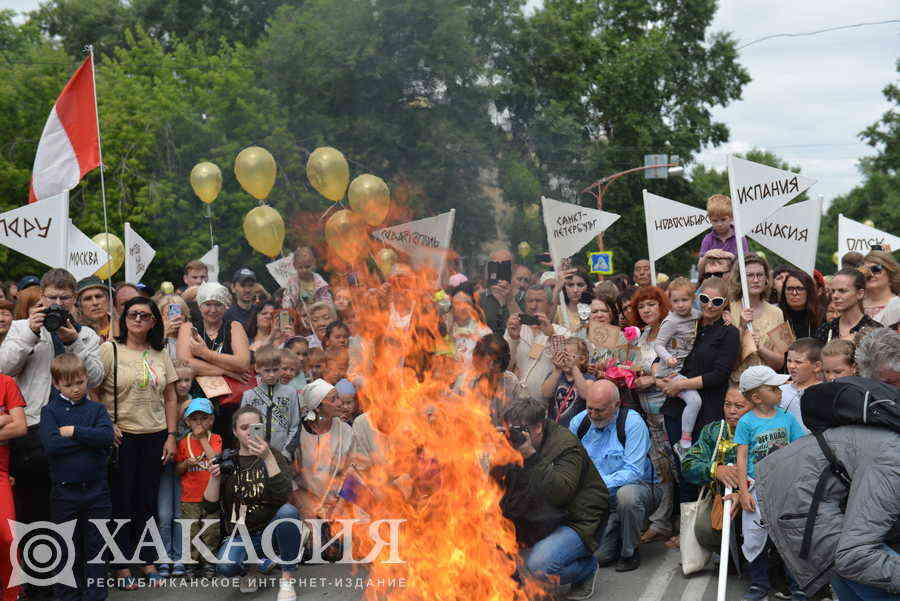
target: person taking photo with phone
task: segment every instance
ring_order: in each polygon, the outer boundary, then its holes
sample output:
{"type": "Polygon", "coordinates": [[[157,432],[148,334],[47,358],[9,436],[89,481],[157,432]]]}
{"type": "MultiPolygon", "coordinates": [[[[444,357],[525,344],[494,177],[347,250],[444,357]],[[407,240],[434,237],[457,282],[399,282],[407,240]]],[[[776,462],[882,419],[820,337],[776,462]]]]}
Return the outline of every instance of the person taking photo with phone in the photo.
{"type": "Polygon", "coordinates": [[[542,385],[553,369],[553,354],[550,348],[550,337],[568,335],[568,330],[560,325],[552,324],[548,316],[550,305],[544,287],[532,284],[525,293],[526,312],[514,314],[509,317],[505,338],[509,344],[513,360],[513,369],[532,398],[538,399],[542,398],[541,389],[542,385]]]}

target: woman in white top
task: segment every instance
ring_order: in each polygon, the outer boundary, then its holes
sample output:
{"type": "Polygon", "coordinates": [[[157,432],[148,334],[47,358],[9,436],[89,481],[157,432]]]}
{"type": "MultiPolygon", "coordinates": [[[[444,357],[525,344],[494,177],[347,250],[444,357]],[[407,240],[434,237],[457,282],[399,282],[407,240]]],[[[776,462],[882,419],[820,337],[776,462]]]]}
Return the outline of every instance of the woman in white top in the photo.
{"type": "Polygon", "coordinates": [[[346,468],[349,463],[353,434],[350,426],[340,418],[341,406],[336,389],[325,380],[317,379],[305,387],[301,404],[303,419],[294,459],[295,481],[294,503],[304,518],[330,519],[334,517],[346,468]]]}
{"type": "Polygon", "coordinates": [[[865,266],[868,270],[866,282],[866,293],[863,302],[863,307],[865,314],[880,323],[884,323],[883,315],[888,306],[900,305],[900,267],[889,252],[874,250],[868,253],[865,258],[865,266]]]}

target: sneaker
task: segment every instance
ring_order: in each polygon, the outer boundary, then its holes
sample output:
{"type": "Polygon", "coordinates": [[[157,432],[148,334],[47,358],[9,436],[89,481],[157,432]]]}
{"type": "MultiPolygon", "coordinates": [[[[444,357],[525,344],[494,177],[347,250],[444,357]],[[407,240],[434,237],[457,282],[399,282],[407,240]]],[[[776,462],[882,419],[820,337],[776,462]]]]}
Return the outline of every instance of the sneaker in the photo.
{"type": "Polygon", "coordinates": [[[292,579],[287,579],[281,578],[279,581],[279,589],[276,597],[276,601],[295,601],[297,597],[292,579]]]}
{"type": "Polygon", "coordinates": [[[257,571],[262,574],[267,575],[271,574],[276,566],[275,562],[268,558],[264,558],[258,566],[257,571]]]}
{"type": "Polygon", "coordinates": [[[750,586],[749,588],[740,601],[768,601],[768,591],[756,586],[750,586]]]}
{"type": "Polygon", "coordinates": [[[629,557],[620,557],[619,561],[616,564],[614,570],[617,572],[626,572],[635,570],[640,567],[640,556],[637,548],[635,549],[633,555],[629,557]]]}
{"type": "Polygon", "coordinates": [[[780,590],[773,593],[773,596],[777,599],[784,601],[791,601],[791,592],[785,592],[780,590]]]}
{"type": "Polygon", "coordinates": [[[600,569],[595,569],[593,574],[583,581],[572,586],[566,599],[570,601],[581,601],[589,599],[593,596],[597,588],[597,584],[599,577],[600,569]]]}
{"type": "Polygon", "coordinates": [[[614,565],[619,559],[618,555],[614,555],[597,561],[597,565],[601,568],[608,567],[614,565]]]}
{"type": "Polygon", "coordinates": [[[258,575],[254,573],[252,574],[246,574],[240,577],[239,588],[241,593],[248,594],[256,593],[258,590],[258,575]]]}

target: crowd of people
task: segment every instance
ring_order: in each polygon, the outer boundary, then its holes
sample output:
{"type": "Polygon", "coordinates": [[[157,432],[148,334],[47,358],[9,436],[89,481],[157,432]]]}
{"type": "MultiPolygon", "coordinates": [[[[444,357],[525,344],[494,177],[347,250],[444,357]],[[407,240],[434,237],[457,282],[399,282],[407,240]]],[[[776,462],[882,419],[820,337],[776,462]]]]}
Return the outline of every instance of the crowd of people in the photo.
{"type": "MultiPolygon", "coordinates": [[[[679,547],[679,503],[696,500],[702,486],[731,487],[742,510],[743,553],[750,579],[745,601],[760,601],[775,592],[778,568],[784,570],[787,599],[806,600],[803,585],[781,562],[760,521],[754,469],[767,456],[805,435],[800,399],[807,387],[856,374],[900,386],[900,267],[887,249],[845,255],[841,268],[831,278],[769,263],[744,247],[748,305],[745,309],[736,249],[729,199],[716,195],[708,203],[712,231],[702,240],[698,282],[681,276],[653,285],[647,260],[636,261],[633,271],[596,282],[582,268],[555,272],[540,265],[515,264],[509,250],[494,251],[491,262],[508,265],[509,280],[465,273],[451,260],[441,290],[420,290],[412,268],[398,262],[376,287],[360,292],[349,278],[324,276],[313,248],[301,247],[292,254],[296,273],[286,285],[270,293],[247,266],[236,270],[228,285],[208,281],[207,265],[191,261],[177,289],[121,282],[113,287],[93,276],[79,282],[60,268],[0,288],[0,410],[0,537],[10,545],[9,517],[24,522],[78,520],[83,556],[94,557],[104,540],[84,522],[95,517],[129,520],[114,536],[125,557],[140,556],[141,564],[77,565],[78,587],[58,586],[59,599],[105,599],[104,587],[86,587],[111,571],[122,590],[187,574],[241,576],[241,592],[255,592],[259,576],[279,570],[277,601],[293,601],[296,564],[248,563],[246,549],[232,545],[236,524],[244,525],[261,557],[261,531],[281,518],[335,518],[348,499],[341,493],[349,475],[364,478],[390,443],[389,424],[375,424],[365,408],[373,358],[399,362],[420,379],[434,372],[458,398],[480,405],[523,460],[490,471],[504,492],[501,510],[513,523],[522,549],[519,577],[569,586],[569,599],[588,599],[596,592],[598,567],[624,572],[641,568],[640,547],[659,541],[679,547]],[[178,517],[221,520],[201,538],[223,561],[211,565],[197,549],[183,549],[178,517]],[[156,518],[167,557],[161,558],[139,542],[148,519],[156,518]],[[868,345],[865,366],[859,354],[868,345]]],[[[886,549],[882,572],[837,566],[835,591],[843,600],[888,598],[900,592],[900,558],[886,549]]],[[[280,522],[273,533],[281,557],[296,557],[303,542],[297,529],[280,522]]],[[[48,589],[6,587],[4,599],[47,596],[48,589]]],[[[0,578],[9,583],[9,553],[0,553],[0,578]]],[[[391,483],[406,487],[401,474],[391,483]]]]}

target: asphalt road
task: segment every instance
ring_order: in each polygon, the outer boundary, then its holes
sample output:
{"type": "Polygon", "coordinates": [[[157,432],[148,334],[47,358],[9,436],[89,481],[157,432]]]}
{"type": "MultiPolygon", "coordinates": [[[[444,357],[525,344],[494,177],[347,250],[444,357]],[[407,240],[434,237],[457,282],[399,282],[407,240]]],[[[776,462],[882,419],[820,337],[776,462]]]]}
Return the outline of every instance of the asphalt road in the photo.
{"type": "MultiPolygon", "coordinates": [[[[661,542],[641,547],[642,565],[639,570],[622,574],[610,568],[603,568],[598,589],[592,599],[616,601],[716,601],[717,573],[711,569],[686,578],[681,573],[679,551],[669,551],[661,542]]],[[[297,585],[298,601],[346,601],[363,599],[365,591],[348,584],[355,584],[358,577],[365,583],[366,573],[361,569],[354,575],[349,565],[302,565],[297,579],[307,579],[297,585]]],[[[125,592],[110,591],[110,600],[117,601],[274,601],[278,588],[263,588],[254,594],[241,594],[235,586],[222,586],[220,581],[214,586],[197,584],[180,586],[170,585],[166,587],[125,592]]],[[[735,575],[728,579],[726,600],[739,601],[746,585],[735,575]]],[[[381,587],[378,598],[384,599],[383,593],[390,591],[381,587]]]]}

